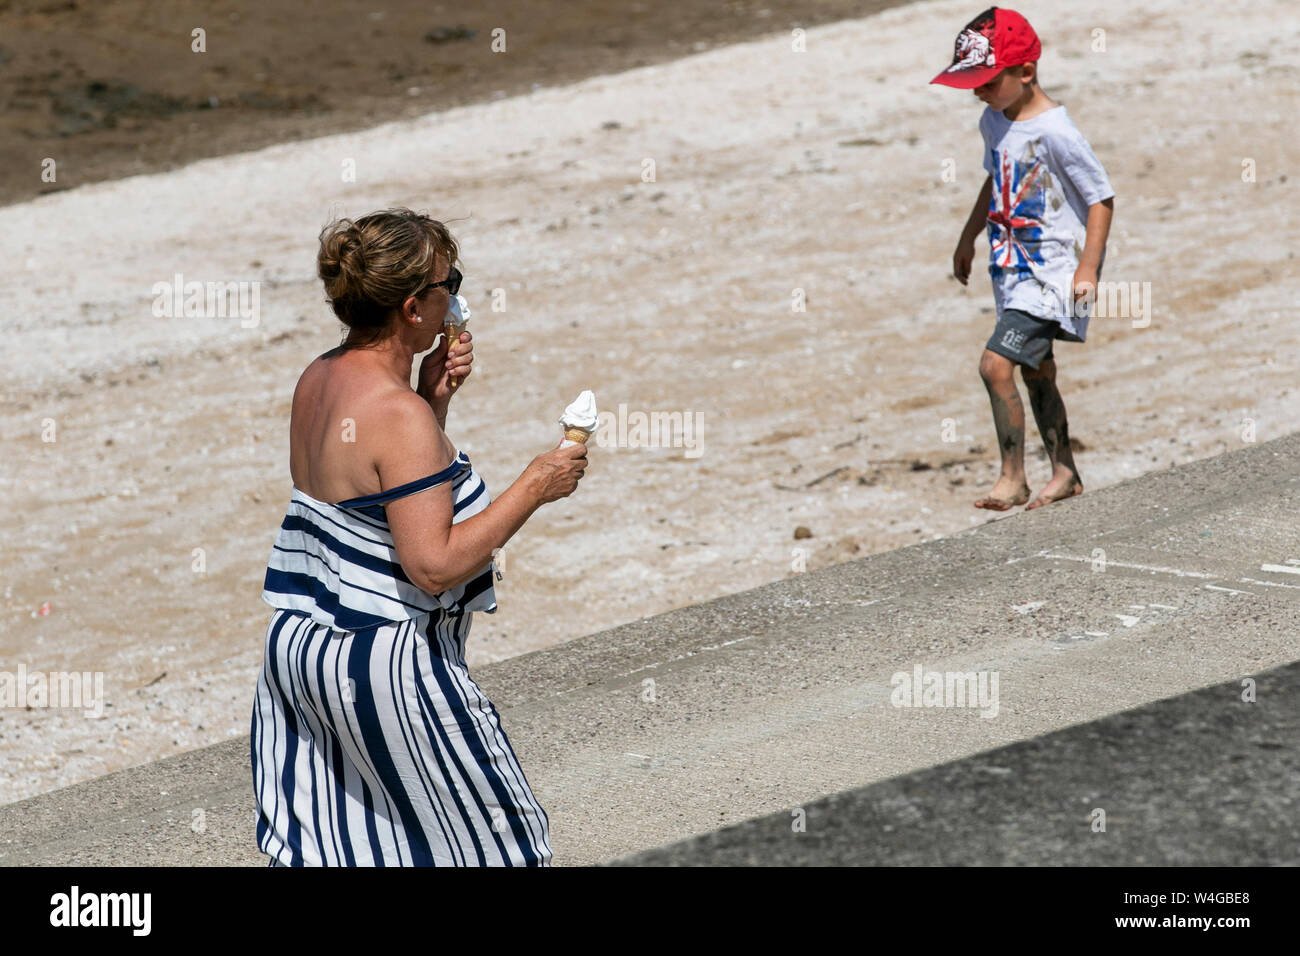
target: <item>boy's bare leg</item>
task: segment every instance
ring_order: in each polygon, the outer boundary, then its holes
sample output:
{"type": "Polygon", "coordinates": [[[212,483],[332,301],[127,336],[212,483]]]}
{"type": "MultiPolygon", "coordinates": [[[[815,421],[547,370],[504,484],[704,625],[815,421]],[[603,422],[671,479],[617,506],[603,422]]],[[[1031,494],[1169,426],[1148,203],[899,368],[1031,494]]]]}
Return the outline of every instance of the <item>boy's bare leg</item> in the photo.
{"type": "Polygon", "coordinates": [[[1001,456],[1001,474],[990,493],[975,502],[975,507],[1003,511],[1025,503],[1029,499],[1030,491],[1025,479],[1023,455],[1025,422],[1022,401],[1014,379],[1014,362],[990,350],[985,349],[981,358],[980,371],[990,398],[1001,456]]]}
{"type": "Polygon", "coordinates": [[[1022,374],[1030,396],[1031,407],[1045,447],[1053,466],[1053,476],[1049,482],[1029,505],[1028,510],[1081,493],[1083,488],[1070,448],[1065,406],[1055,383],[1056,367],[1053,359],[1044,359],[1036,371],[1022,365],[1022,374]]]}

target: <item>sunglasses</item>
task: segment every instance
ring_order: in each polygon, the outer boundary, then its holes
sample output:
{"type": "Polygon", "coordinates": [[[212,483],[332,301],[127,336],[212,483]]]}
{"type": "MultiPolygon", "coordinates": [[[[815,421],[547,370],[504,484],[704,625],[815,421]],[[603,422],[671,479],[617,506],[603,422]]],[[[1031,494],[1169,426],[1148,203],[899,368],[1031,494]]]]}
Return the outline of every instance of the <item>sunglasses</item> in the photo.
{"type": "Polygon", "coordinates": [[[453,295],[457,294],[463,277],[460,271],[453,266],[450,268],[448,278],[428,285],[419,293],[420,298],[426,295],[430,290],[444,286],[447,287],[449,294],[453,295]]]}

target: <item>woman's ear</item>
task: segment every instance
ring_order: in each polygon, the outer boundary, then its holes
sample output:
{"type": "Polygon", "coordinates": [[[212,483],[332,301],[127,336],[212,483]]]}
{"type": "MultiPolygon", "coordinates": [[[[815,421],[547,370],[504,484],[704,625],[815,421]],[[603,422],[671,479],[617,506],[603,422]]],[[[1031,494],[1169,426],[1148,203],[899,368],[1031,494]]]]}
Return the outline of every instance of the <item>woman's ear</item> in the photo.
{"type": "Polygon", "coordinates": [[[406,299],[402,304],[400,312],[404,321],[418,322],[422,321],[418,300],[414,295],[406,299]]]}

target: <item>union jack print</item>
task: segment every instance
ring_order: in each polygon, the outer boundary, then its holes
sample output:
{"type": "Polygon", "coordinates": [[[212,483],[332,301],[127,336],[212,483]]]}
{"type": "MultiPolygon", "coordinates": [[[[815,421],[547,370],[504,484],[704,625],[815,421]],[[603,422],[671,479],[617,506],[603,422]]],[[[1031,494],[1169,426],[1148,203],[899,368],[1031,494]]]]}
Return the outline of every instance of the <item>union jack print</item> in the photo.
{"type": "Polygon", "coordinates": [[[988,228],[991,244],[991,263],[996,274],[1004,270],[1020,272],[1031,272],[1031,263],[1040,265],[1044,262],[1040,248],[1043,232],[1042,227],[1046,204],[1046,192],[1043,181],[1044,163],[1036,158],[1027,162],[1014,160],[1002,151],[1000,162],[995,168],[988,220],[988,228]]]}

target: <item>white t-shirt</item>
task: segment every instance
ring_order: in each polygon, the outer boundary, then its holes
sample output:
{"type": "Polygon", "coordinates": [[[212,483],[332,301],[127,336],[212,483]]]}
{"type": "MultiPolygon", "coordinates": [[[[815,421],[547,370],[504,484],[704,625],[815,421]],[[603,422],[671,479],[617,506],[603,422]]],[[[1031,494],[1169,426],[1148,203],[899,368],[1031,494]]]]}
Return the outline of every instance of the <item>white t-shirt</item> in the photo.
{"type": "Polygon", "coordinates": [[[1114,195],[1104,169],[1062,105],[1023,121],[1009,121],[1002,113],[986,107],[979,122],[985,145],[983,165],[994,181],[986,229],[990,240],[990,272],[998,314],[1009,308],[1060,322],[1063,337],[1084,341],[1089,316],[1086,304],[1074,304],[1072,280],[1085,244],[1088,207],[1114,195]]]}

